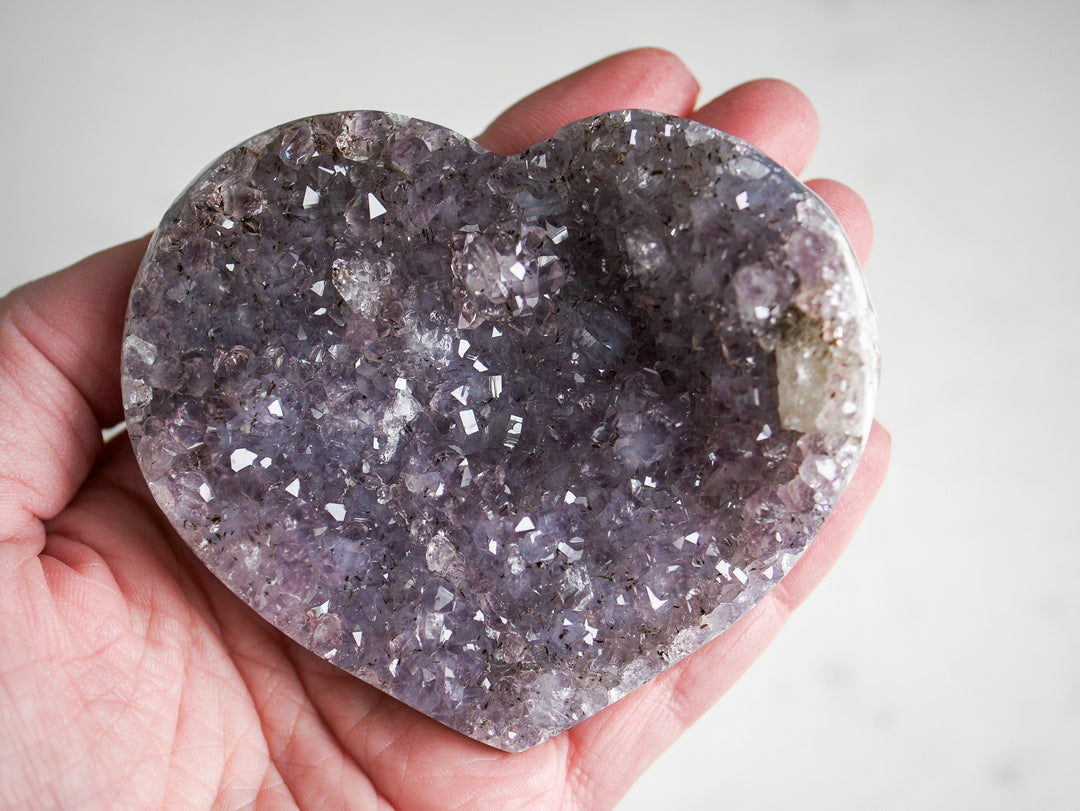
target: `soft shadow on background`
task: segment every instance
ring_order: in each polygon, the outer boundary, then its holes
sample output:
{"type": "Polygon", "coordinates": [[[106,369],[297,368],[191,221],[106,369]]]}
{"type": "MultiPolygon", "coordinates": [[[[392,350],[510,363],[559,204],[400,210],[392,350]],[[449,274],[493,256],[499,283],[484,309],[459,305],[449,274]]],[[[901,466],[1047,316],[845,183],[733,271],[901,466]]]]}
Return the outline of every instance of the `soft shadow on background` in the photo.
{"type": "Polygon", "coordinates": [[[893,466],[884,491],[846,556],[747,676],[629,792],[620,809],[691,808],[751,809],[1070,808],[1080,807],[1080,593],[1075,551],[1080,339],[1077,334],[1078,106],[1080,7],[1061,2],[858,3],[836,0],[748,3],[704,2],[352,3],[183,3],[5,4],[0,13],[0,99],[4,113],[0,208],[5,245],[0,292],[154,227],[172,199],[210,159],[255,132],[300,115],[353,108],[387,109],[477,134],[502,107],[534,88],[609,53],[640,45],[663,46],[680,54],[702,82],[702,100],[753,77],[778,76],[801,86],[816,103],[822,122],[822,143],[807,175],[842,179],[864,194],[875,217],[877,240],[867,275],[880,317],[885,369],[878,417],[893,433],[893,466]]]}

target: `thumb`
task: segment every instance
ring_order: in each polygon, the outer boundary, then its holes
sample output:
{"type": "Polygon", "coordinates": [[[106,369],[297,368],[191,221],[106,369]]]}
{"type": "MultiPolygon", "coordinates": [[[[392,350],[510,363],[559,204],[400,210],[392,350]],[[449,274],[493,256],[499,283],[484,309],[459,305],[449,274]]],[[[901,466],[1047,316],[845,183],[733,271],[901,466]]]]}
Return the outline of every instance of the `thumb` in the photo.
{"type": "Polygon", "coordinates": [[[42,538],[35,524],[58,513],[81,485],[102,446],[101,429],[122,420],[119,380],[120,346],[128,293],[147,242],[145,237],[93,255],[67,269],[24,286],[0,300],[0,410],[4,425],[0,437],[0,543],[18,543],[20,536],[28,551],[38,554],[42,538]]]}

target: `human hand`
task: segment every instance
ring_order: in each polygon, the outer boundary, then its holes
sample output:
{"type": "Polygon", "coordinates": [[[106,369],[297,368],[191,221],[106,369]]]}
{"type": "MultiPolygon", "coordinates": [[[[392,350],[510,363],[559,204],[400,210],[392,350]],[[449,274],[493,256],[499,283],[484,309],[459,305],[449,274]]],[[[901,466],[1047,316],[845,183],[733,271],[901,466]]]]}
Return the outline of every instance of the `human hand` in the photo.
{"type": "MultiPolygon", "coordinates": [[[[612,806],[644,768],[741,675],[840,554],[879,488],[887,462],[889,438],[876,426],[855,478],[812,546],[785,580],[729,631],[631,695],[539,747],[510,756],[457,734],[310,654],[256,616],[201,566],[164,520],[143,482],[125,434],[104,445],[100,429],[122,420],[119,386],[120,342],[127,295],[147,241],[139,240],[99,254],[10,294],[0,308],[0,806],[185,807],[267,805],[429,808],[602,807],[612,806]]],[[[817,138],[816,116],[805,97],[784,82],[764,81],[744,85],[695,110],[697,84],[680,61],[663,51],[643,50],[614,56],[537,92],[502,114],[478,140],[490,149],[513,154],[547,137],[564,124],[609,109],[644,107],[695,119],[745,138],[797,173],[807,163],[817,138]]],[[[859,198],[841,184],[818,180],[809,184],[837,211],[861,259],[870,251],[870,220],[859,198]]]]}

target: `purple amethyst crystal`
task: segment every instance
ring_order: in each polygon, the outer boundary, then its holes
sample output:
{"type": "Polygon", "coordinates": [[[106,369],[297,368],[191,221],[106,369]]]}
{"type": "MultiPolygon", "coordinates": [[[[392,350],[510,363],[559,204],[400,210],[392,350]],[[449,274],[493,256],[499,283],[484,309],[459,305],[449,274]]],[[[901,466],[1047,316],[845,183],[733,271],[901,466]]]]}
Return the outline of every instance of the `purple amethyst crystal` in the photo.
{"type": "Polygon", "coordinates": [[[129,429],[139,463],[163,512],[206,565],[253,609],[307,648],[446,725],[506,751],[518,751],[545,740],[625,695],[727,628],[792,568],[848,483],[868,433],[878,370],[874,317],[851,249],[828,207],[781,168],[739,139],[692,122],[642,110],[578,121],[519,157],[502,157],[433,124],[376,111],[321,115],[269,130],[221,156],[173,205],[153,238],[132,292],[123,355],[123,388],[129,429]]]}

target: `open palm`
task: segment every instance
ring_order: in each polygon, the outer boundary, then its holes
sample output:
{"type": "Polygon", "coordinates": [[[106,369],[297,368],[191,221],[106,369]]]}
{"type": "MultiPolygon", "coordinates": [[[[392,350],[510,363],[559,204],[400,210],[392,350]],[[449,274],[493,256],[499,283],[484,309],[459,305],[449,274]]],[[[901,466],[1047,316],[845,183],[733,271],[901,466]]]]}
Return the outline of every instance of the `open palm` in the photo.
{"type": "MultiPolygon", "coordinates": [[[[612,806],[640,772],[744,671],[844,548],[880,483],[888,457],[888,438],[876,425],[856,478],[812,547],[784,582],[728,632],[632,695],[555,738],[522,754],[507,755],[454,733],[308,653],[256,616],[202,568],[154,506],[124,434],[103,445],[100,429],[120,421],[119,352],[126,298],[146,240],[108,250],[14,292],[0,303],[0,807],[320,807],[483,808],[612,806]]],[[[696,119],[750,140],[795,172],[802,170],[817,140],[817,120],[807,100],[790,85],[770,80],[746,84],[695,110],[697,84],[680,61],[663,51],[643,50],[617,55],[546,87],[506,111],[479,140],[489,148],[511,154],[547,137],[564,123],[613,108],[644,107],[696,119]]],[[[870,222],[861,201],[842,184],[820,180],[810,185],[836,210],[863,259],[869,250],[870,222]]]]}

